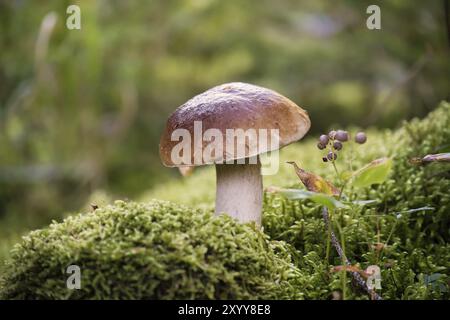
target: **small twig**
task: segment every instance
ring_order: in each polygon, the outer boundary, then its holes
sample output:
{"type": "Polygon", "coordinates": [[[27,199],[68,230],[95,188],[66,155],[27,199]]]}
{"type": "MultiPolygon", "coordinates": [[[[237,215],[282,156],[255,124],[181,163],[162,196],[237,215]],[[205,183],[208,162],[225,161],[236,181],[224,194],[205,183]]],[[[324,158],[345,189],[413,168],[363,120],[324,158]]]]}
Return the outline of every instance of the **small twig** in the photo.
{"type": "MultiPolygon", "coordinates": [[[[330,230],[331,236],[331,243],[335,248],[340,258],[344,260],[346,265],[352,266],[350,262],[346,257],[333,231],[329,219],[327,207],[323,207],[322,212],[323,217],[325,224],[326,230],[330,230]]],[[[374,300],[382,300],[382,297],[373,290],[369,288],[364,280],[361,275],[357,272],[351,272],[354,279],[362,289],[368,293],[374,300]]]]}

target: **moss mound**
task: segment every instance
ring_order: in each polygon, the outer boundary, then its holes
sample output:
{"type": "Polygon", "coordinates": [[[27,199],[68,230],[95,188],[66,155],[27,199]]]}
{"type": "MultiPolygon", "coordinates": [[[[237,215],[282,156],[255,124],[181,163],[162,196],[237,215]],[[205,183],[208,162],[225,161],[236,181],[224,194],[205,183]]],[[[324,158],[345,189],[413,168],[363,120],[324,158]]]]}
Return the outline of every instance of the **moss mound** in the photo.
{"type": "Polygon", "coordinates": [[[153,201],[145,204],[117,202],[113,205],[98,209],[94,212],[70,217],[60,223],[53,223],[48,228],[32,232],[14,249],[1,285],[0,297],[6,299],[199,299],[292,299],[301,298],[298,281],[299,271],[291,264],[289,250],[281,243],[268,240],[267,236],[248,225],[241,225],[226,216],[214,217],[207,213],[161,201],[153,201]],[[73,263],[81,268],[81,290],[68,290],[66,286],[66,268],[73,263]]]}

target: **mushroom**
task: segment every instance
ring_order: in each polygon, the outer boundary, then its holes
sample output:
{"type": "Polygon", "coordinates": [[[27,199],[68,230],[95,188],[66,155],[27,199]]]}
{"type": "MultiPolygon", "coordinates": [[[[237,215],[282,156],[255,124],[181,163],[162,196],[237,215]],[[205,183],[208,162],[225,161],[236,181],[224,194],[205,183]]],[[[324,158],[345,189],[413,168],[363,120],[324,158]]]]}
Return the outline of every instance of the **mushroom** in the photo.
{"type": "Polygon", "coordinates": [[[260,227],[261,218],[263,187],[261,172],[260,154],[276,150],[301,139],[310,128],[310,120],[306,111],[287,98],[274,91],[259,86],[236,82],[216,86],[194,97],[178,108],[170,115],[160,141],[160,156],[163,164],[168,167],[196,166],[210,164],[216,164],[216,194],[215,215],[225,213],[244,223],[253,221],[260,227]],[[181,135],[184,140],[184,148],[180,148],[181,135]],[[275,135],[268,135],[268,131],[277,133],[275,135]],[[209,155],[205,150],[213,150],[209,155]],[[174,160],[174,155],[180,156],[174,160]]]}

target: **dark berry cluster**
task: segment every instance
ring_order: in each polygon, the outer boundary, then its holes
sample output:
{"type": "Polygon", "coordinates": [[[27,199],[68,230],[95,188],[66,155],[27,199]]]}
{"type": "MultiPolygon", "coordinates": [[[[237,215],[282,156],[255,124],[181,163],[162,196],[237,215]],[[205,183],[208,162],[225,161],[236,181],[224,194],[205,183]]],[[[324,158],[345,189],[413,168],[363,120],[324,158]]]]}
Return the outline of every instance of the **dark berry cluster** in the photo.
{"type": "MultiPolygon", "coordinates": [[[[320,135],[319,140],[317,147],[321,150],[328,148],[329,151],[326,156],[321,159],[325,162],[337,160],[337,151],[340,151],[343,147],[343,143],[349,141],[350,137],[348,132],[343,130],[333,130],[328,133],[328,135],[324,134],[320,135]]],[[[358,132],[355,136],[355,142],[359,144],[364,144],[367,140],[367,135],[363,132],[358,132]]]]}

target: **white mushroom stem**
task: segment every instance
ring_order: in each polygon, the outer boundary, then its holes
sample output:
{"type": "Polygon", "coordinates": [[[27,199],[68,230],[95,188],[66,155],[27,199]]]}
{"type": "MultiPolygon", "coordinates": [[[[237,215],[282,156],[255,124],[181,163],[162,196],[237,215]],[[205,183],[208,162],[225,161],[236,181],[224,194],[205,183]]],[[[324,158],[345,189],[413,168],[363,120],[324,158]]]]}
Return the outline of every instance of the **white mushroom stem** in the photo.
{"type": "Polygon", "coordinates": [[[256,164],[216,164],[216,201],[215,214],[217,215],[225,213],[235,218],[242,223],[254,221],[257,226],[261,226],[261,216],[262,206],[263,186],[261,172],[261,164],[258,157],[256,164]]]}

